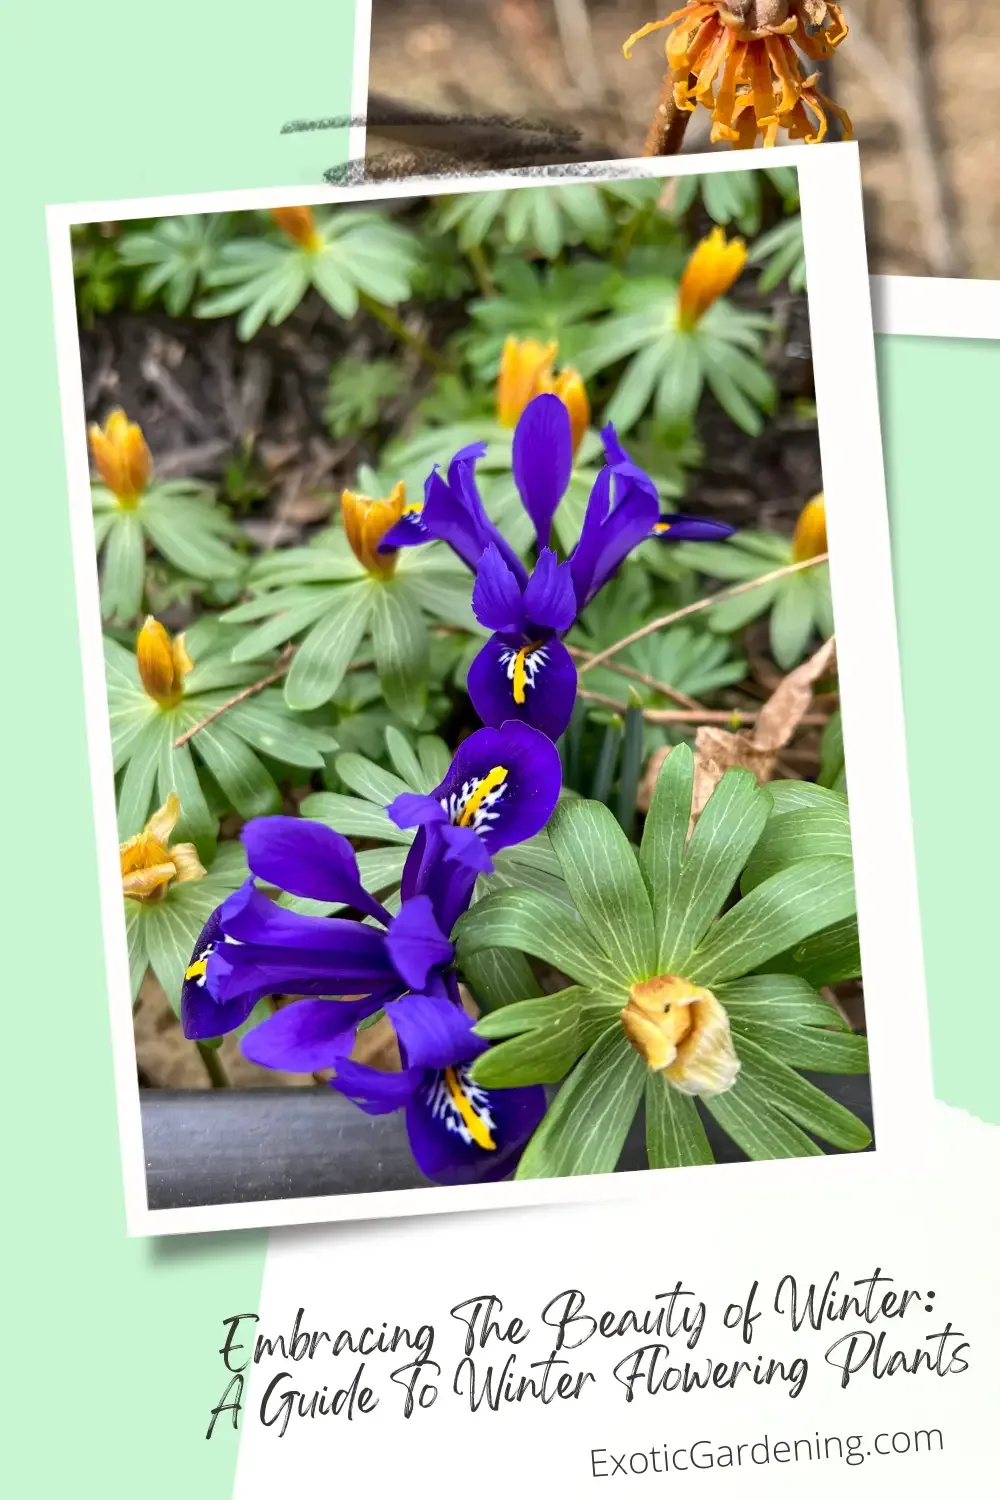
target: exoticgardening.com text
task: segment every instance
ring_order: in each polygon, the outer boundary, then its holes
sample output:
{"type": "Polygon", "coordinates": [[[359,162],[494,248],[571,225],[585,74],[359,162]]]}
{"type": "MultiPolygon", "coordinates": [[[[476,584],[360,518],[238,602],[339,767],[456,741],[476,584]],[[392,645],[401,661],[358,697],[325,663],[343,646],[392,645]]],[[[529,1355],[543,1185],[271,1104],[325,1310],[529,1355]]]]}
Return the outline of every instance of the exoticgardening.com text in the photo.
{"type": "Polygon", "coordinates": [[[842,1462],[855,1467],[872,1458],[943,1452],[943,1435],[939,1429],[921,1429],[910,1432],[880,1433],[873,1436],[822,1436],[818,1433],[792,1439],[776,1439],[767,1434],[754,1441],[729,1445],[702,1438],[686,1446],[673,1446],[669,1441],[646,1450],[619,1453],[603,1448],[591,1448],[589,1457],[591,1477],[596,1479],[639,1477],[647,1475],[796,1463],[842,1462]]]}

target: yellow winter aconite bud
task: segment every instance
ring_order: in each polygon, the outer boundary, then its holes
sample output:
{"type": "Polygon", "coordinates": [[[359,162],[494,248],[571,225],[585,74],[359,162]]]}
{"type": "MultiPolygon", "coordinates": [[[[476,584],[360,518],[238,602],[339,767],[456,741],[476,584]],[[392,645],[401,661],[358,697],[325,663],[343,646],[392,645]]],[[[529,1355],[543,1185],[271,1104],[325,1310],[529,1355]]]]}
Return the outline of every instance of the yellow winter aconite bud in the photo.
{"type": "Polygon", "coordinates": [[[149,615],[138,635],[136,651],[140,679],[147,694],[163,707],[174,707],[184,695],[183,679],[193,668],[194,664],[187,652],[183,633],[172,639],[162,624],[149,615]]]}
{"type": "Polygon", "coordinates": [[[503,427],[514,428],[528,403],[545,388],[540,382],[551,377],[553,365],[558,352],[557,341],[543,342],[533,338],[519,339],[511,336],[506,339],[501,357],[496,392],[497,419],[503,427]]]}
{"type": "Polygon", "coordinates": [[[590,425],[591,411],[589,400],[582,378],[574,368],[566,367],[555,376],[547,375],[543,377],[539,387],[540,391],[555,394],[562,400],[569,413],[573,443],[573,451],[575,455],[590,425]]]}
{"type": "Polygon", "coordinates": [[[825,503],[824,494],[820,493],[808,502],[803,508],[798,518],[792,540],[792,554],[794,562],[803,562],[819,556],[828,551],[825,503]]]}
{"type": "Polygon", "coordinates": [[[124,509],[134,509],[146,488],[152,472],[152,460],[140,426],[129,421],[124,411],[119,408],[112,411],[106,420],[103,428],[93,423],[88,429],[89,446],[96,466],[104,482],[124,509]]]}
{"type": "Polygon", "coordinates": [[[677,326],[686,331],[693,330],[711,307],[728,291],[743,271],[748,254],[744,240],[738,238],[728,241],[721,226],[717,226],[694,249],[682,274],[678,293],[677,326]]]}
{"type": "Polygon", "coordinates": [[[276,225],[291,239],[302,248],[314,252],[323,247],[323,240],[316,226],[312,208],[305,206],[295,206],[272,209],[271,216],[276,225]]]}
{"type": "Polygon", "coordinates": [[[386,499],[375,499],[348,490],[342,491],[341,504],[345,531],[349,543],[356,557],[370,574],[383,578],[392,576],[396,569],[397,555],[395,551],[379,553],[377,547],[382,538],[400,518],[406,509],[405,484],[399,481],[386,499]]]}

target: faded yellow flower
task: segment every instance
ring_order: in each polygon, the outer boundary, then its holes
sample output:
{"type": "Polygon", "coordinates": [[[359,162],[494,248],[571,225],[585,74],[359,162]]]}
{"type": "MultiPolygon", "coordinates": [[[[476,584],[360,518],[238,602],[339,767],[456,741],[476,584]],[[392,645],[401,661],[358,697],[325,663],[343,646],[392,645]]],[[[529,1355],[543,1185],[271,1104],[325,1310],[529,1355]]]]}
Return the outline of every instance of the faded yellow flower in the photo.
{"type": "Polygon", "coordinates": [[[634,1049],[646,1060],[651,1071],[663,1072],[669,1081],[682,1092],[691,1095],[713,1095],[723,1093],[734,1084],[741,1066],[734,1049],[727,1014],[713,993],[676,976],[661,976],[632,984],[629,1002],[621,1013],[623,1029],[634,1049]]]}
{"type": "Polygon", "coordinates": [[[142,831],[120,845],[120,863],[123,896],[127,899],[147,903],[163,900],[171,884],[201,880],[207,873],[198,858],[194,844],[184,843],[170,846],[169,839],[180,816],[180,804],[176,793],[171,793],[164,804],[150,818],[142,831]]]}
{"type": "Polygon", "coordinates": [[[96,424],[91,424],[88,429],[89,446],[96,466],[103,480],[122,508],[134,509],[146,488],[152,472],[152,460],[140,426],[129,421],[124,411],[117,407],[107,418],[103,428],[96,424]]]}
{"type": "Polygon", "coordinates": [[[727,141],[740,149],[752,148],[760,135],[764,147],[774,146],[780,129],[810,145],[824,140],[830,112],[840,120],[846,138],[852,137],[852,123],[845,112],[817,88],[819,72],[809,70],[808,63],[826,60],[849,34],[840,5],[823,0],[714,0],[710,3],[688,3],[661,20],[648,23],[627,39],[622,50],[627,58],[637,40],[664,28],[672,28],[666,43],[666,58],[672,77],[676,108],[692,112],[699,104],[712,112],[712,142],[727,141]]]}
{"type": "Polygon", "coordinates": [[[792,540],[792,557],[795,562],[803,562],[827,552],[828,547],[824,493],[821,492],[810,500],[803,508],[798,518],[792,540]]]}
{"type": "Polygon", "coordinates": [[[302,248],[311,252],[316,252],[322,248],[324,241],[317,228],[312,208],[307,206],[295,206],[271,209],[271,216],[277,227],[302,248]]]}
{"type": "Polygon", "coordinates": [[[407,510],[405,484],[400,482],[395,485],[387,498],[375,499],[347,490],[342,492],[341,503],[344,526],[348,541],[356,557],[371,575],[385,578],[394,575],[397,561],[397,551],[381,553],[377,550],[379,542],[407,510]]]}
{"type": "Polygon", "coordinates": [[[138,635],[136,650],[139,674],[145,692],[164,708],[175,706],[184,695],[183,679],[195,666],[187,651],[183,632],[172,639],[163,625],[149,615],[138,635]]]}
{"type": "Polygon", "coordinates": [[[728,241],[722,226],[717,226],[694,249],[682,274],[679,286],[677,312],[677,326],[687,331],[693,330],[713,304],[728,291],[741,274],[747,261],[746,243],[738,237],[728,241]]]}

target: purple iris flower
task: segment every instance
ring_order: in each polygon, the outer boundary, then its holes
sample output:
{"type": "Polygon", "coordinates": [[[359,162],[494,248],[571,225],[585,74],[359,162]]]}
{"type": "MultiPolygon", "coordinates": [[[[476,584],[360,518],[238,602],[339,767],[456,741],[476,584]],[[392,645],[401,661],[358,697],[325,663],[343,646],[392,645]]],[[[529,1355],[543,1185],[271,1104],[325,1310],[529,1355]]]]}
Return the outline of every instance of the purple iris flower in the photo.
{"type": "Polygon", "coordinates": [[[473,705],[484,723],[495,728],[509,720],[521,720],[556,740],[569,724],[576,696],[577,672],[561,638],[634,548],[652,536],[675,541],[722,540],[735,529],[725,523],[661,511],[656,485],[621,445],[611,424],[601,431],[606,459],[591,488],[580,537],[568,561],[560,565],[548,546],[554,514],[569,486],[574,458],[569,410],[557,396],[545,393],[529,401],[515,429],[512,453],[514,479],[522,501],[534,523],[541,555],[531,575],[487,516],[475,482],[475,465],[486,445],[468,446],[453,458],[446,481],[436,472],[428,478],[423,512],[407,515],[382,539],[381,548],[414,545],[434,539],[446,541],[477,575],[472,604],[478,619],[493,633],[470,667],[468,685],[473,705]]]}
{"type": "Polygon", "coordinates": [[[488,1091],[471,1081],[469,1065],[486,1048],[461,1004],[449,934],[456,918],[468,907],[478,873],[492,868],[492,853],[535,834],[545,825],[558,797],[561,779],[557,752],[545,736],[520,724],[479,732],[462,744],[443,783],[429,799],[409,794],[392,805],[400,826],[420,825],[403,873],[401,911],[394,917],[362,887],[354,850],[345,838],[323,825],[284,816],[255,819],[242,832],[252,876],[299,897],[350,904],[372,922],[308,916],[282,909],[256,889],[252,878],[212,914],[196,946],[181,993],[184,1034],[195,1039],[213,1038],[242,1024],[263,995],[288,993],[305,997],[278,1011],[243,1037],[242,1052],[256,1064],[294,1073],[334,1069],[332,1085],[370,1114],[404,1108],[413,1157],[426,1177],[442,1183],[495,1180],[509,1174],[546,1108],[541,1086],[488,1091]],[[391,1074],[352,1060],[359,1023],[383,1009],[398,1039],[402,1070],[391,1074]]]}
{"type": "Polygon", "coordinates": [[[420,891],[429,895],[439,925],[448,932],[469,902],[477,877],[493,870],[492,856],[502,849],[525,841],[542,830],[554,810],[561,788],[561,762],[550,736],[526,724],[510,720],[498,728],[485,728],[471,734],[458,748],[443,782],[428,794],[401,793],[386,810],[400,828],[417,827],[418,831],[404,867],[400,888],[404,902],[420,891]]]}

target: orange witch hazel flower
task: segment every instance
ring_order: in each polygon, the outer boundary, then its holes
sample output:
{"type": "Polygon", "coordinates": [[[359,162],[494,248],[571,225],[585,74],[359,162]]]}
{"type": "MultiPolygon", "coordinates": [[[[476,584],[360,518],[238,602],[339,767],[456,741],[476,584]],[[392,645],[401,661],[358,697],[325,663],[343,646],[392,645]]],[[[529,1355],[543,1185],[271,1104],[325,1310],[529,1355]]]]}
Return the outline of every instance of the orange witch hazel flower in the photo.
{"type": "Polygon", "coordinates": [[[714,0],[710,3],[689,3],[661,20],[649,23],[627,39],[622,50],[628,58],[636,41],[658,30],[672,26],[666,45],[666,57],[673,79],[674,99],[678,108],[692,112],[699,104],[712,111],[712,142],[728,141],[738,148],[752,148],[760,135],[764,147],[774,146],[779,130],[785,130],[790,139],[815,144],[826,138],[829,113],[839,120],[848,139],[853,129],[848,115],[817,88],[818,72],[807,72],[807,63],[827,60],[849,33],[840,5],[823,0],[714,0]]]}

